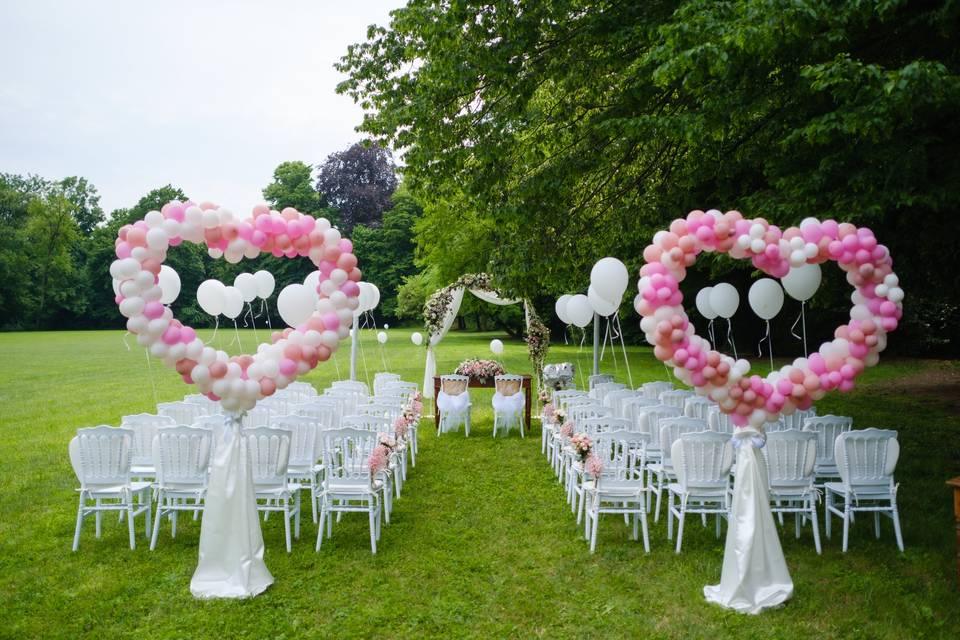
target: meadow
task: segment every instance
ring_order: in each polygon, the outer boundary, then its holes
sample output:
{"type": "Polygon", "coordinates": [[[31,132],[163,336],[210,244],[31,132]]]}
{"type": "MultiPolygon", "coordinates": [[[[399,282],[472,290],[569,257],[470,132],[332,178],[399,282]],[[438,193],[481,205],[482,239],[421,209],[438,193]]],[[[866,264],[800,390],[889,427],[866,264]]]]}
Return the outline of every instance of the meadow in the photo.
{"type": "MultiPolygon", "coordinates": [[[[902,449],[897,475],[906,552],[897,551],[889,521],[884,519],[881,539],[874,538],[871,518],[854,525],[849,552],[842,555],[837,533],[818,557],[808,528],[795,540],[790,520],[780,536],[795,586],[794,598],[781,608],[750,618],[705,603],[701,587],[718,582],[724,542],[690,518],[680,556],[666,539],[665,519],[651,526],[651,553],[646,554],[616,517],[601,521],[597,554],[591,555],[560,488],[541,452],[538,425],[527,435],[493,439],[489,390],[473,390],[473,433],[435,436],[431,417],[420,425],[421,452],[373,557],[363,516],[343,519],[319,554],[314,552],[316,528],[307,516],[291,554],[284,553],[281,518],[263,523],[267,564],[277,581],[261,596],[249,601],[196,601],[187,588],[196,563],[200,524],[183,518],[175,540],[164,526],[157,549],[151,553],[138,520],[138,549],[128,549],[126,526],[107,518],[99,541],[88,518],[77,553],[70,553],[78,484],[69,463],[66,445],[77,427],[119,423],[122,415],[151,411],[157,401],[177,400],[192,389],[120,332],[0,333],[0,637],[55,638],[535,637],[656,638],[953,638],[960,627],[951,498],[943,480],[960,473],[960,422],[953,387],[940,388],[937,381],[958,379],[958,363],[888,359],[865,374],[855,392],[826,396],[817,411],[854,416],[854,427],[897,428],[902,449]]],[[[386,368],[418,383],[422,380],[424,350],[410,343],[410,329],[392,329],[382,350],[371,331],[363,331],[360,380],[386,368]]],[[[490,357],[488,342],[498,336],[507,344],[502,360],[511,372],[530,372],[525,344],[498,334],[451,332],[438,350],[438,370],[446,373],[467,357],[490,357]]],[[[629,358],[633,385],[669,376],[647,347],[630,347],[629,358]]],[[[347,373],[347,348],[303,378],[320,389],[347,373]]],[[[547,361],[568,360],[589,367],[589,350],[555,344],[547,361]]],[[[602,369],[627,383],[627,367],[606,354],[602,369]]],[[[253,334],[241,331],[244,347],[252,350],[253,334]]],[[[232,335],[223,331],[218,337],[225,345],[232,335]]]]}

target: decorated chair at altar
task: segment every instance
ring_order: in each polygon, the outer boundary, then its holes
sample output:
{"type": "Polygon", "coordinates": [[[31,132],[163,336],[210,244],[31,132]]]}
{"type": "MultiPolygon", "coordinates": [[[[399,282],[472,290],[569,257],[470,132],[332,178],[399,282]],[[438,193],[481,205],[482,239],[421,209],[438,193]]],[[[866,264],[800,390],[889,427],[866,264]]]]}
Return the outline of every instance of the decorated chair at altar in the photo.
{"type": "Polygon", "coordinates": [[[441,388],[437,398],[437,407],[440,413],[440,419],[437,426],[437,435],[447,432],[459,430],[459,426],[463,424],[467,438],[470,432],[470,410],[471,406],[468,387],[470,379],[466,376],[451,374],[440,377],[441,388]]]}
{"type": "Polygon", "coordinates": [[[493,437],[497,436],[498,428],[508,432],[514,425],[518,425],[521,437],[524,437],[524,419],[525,397],[521,387],[523,378],[518,375],[504,374],[495,376],[495,392],[492,399],[494,415],[493,437]]]}

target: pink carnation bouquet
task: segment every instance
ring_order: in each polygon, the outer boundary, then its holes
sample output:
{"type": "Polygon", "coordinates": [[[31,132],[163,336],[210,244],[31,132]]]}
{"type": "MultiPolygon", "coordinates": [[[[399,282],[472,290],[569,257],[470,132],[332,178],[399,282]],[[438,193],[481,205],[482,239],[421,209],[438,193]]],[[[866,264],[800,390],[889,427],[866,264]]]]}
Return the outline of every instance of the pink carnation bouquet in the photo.
{"type": "Polygon", "coordinates": [[[574,432],[574,427],[573,422],[568,420],[569,421],[564,422],[560,430],[560,434],[562,437],[569,438],[573,436],[574,432]]]}
{"type": "Polygon", "coordinates": [[[370,472],[372,478],[387,469],[389,465],[389,460],[390,452],[388,448],[382,445],[376,445],[368,458],[367,462],[370,472]]]}
{"type": "Polygon", "coordinates": [[[410,422],[406,416],[399,416],[394,423],[394,432],[397,439],[405,439],[409,432],[410,422]]]}
{"type": "Polygon", "coordinates": [[[592,440],[585,434],[576,434],[571,437],[570,442],[575,454],[580,462],[585,462],[592,451],[592,440]]]}
{"type": "Polygon", "coordinates": [[[587,473],[594,477],[599,477],[603,470],[603,464],[599,457],[591,453],[587,458],[584,467],[587,473]]]}

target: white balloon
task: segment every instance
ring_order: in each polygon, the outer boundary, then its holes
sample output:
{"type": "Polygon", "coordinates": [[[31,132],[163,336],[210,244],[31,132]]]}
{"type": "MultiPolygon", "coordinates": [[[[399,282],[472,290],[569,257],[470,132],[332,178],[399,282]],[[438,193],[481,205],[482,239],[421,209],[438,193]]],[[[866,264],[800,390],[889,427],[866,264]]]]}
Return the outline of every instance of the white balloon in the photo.
{"type": "Polygon", "coordinates": [[[315,294],[302,284],[290,284],[281,291],[277,299],[277,310],[284,322],[291,327],[296,327],[307,321],[314,312],[315,294]]]}
{"type": "Polygon", "coordinates": [[[149,248],[157,250],[163,250],[167,248],[169,240],[167,233],[161,227],[156,227],[148,230],[146,236],[147,244],[149,248]]]}
{"type": "Polygon", "coordinates": [[[372,304],[374,295],[372,289],[372,285],[366,282],[362,281],[357,283],[360,290],[359,297],[359,306],[356,311],[359,313],[369,310],[373,308],[372,304]]]}
{"type": "Polygon", "coordinates": [[[557,316],[563,323],[567,325],[571,324],[566,311],[566,307],[569,300],[572,296],[568,294],[566,294],[559,297],[555,304],[555,311],[557,316]]]}
{"type": "Polygon", "coordinates": [[[378,287],[372,283],[368,283],[369,285],[372,296],[371,304],[368,310],[371,310],[375,308],[379,305],[380,298],[381,296],[378,287]]]}
{"type": "Polygon", "coordinates": [[[159,275],[159,283],[162,293],[160,302],[164,304],[170,304],[176,300],[181,290],[181,282],[178,273],[172,268],[167,265],[162,265],[159,275]]]}
{"type": "Polygon", "coordinates": [[[696,306],[699,313],[705,318],[709,320],[716,318],[718,314],[710,305],[710,295],[713,287],[705,287],[698,292],[696,298],[696,306]]]}
{"type": "Polygon", "coordinates": [[[490,349],[493,354],[497,355],[501,355],[504,351],[504,346],[502,341],[498,339],[493,339],[490,343],[490,349]]]}
{"type": "Polygon", "coordinates": [[[566,312],[571,323],[581,328],[585,327],[589,324],[593,317],[593,309],[590,304],[588,297],[582,294],[576,294],[571,297],[567,304],[566,312]]]}
{"type": "Polygon", "coordinates": [[[411,342],[415,345],[420,346],[423,342],[423,335],[419,332],[415,332],[411,334],[411,342]]]}
{"type": "Polygon", "coordinates": [[[233,286],[229,286],[224,289],[225,297],[225,304],[222,312],[227,318],[234,319],[239,316],[243,308],[243,296],[240,290],[233,286]]]}
{"type": "MultiPolygon", "coordinates": [[[[304,280],[303,284],[312,292],[316,299],[319,299],[318,288],[320,284],[320,270],[314,270],[304,280]]],[[[330,282],[329,280],[325,282],[330,282]]]]}
{"type": "Polygon", "coordinates": [[[783,289],[777,281],[770,278],[763,278],[753,283],[748,292],[748,302],[756,315],[765,320],[769,320],[776,316],[782,308],[784,300],[783,289]]]}
{"type": "Polygon", "coordinates": [[[620,296],[616,297],[616,303],[606,299],[598,292],[592,283],[589,288],[587,297],[591,307],[595,312],[604,317],[607,317],[615,313],[619,307],[621,300],[620,296]]]}
{"type": "Polygon", "coordinates": [[[386,344],[388,340],[388,336],[387,335],[384,331],[381,331],[377,333],[377,339],[380,344],[386,344]]]}
{"type": "Polygon", "coordinates": [[[256,280],[257,286],[257,296],[262,299],[270,298],[275,288],[275,278],[269,271],[261,270],[253,274],[256,280]]]}
{"type": "Polygon", "coordinates": [[[612,301],[621,299],[628,285],[629,275],[626,266],[618,259],[611,257],[605,257],[598,261],[592,268],[590,277],[591,285],[603,300],[612,301]]]}
{"type": "Polygon", "coordinates": [[[213,279],[208,279],[200,284],[197,290],[197,302],[206,313],[212,316],[216,316],[222,313],[226,301],[225,286],[220,281],[213,279]]]}
{"type": "Polygon", "coordinates": [[[384,326],[383,324],[384,329],[389,329],[389,324],[385,323],[384,322],[384,326]]]}
{"type": "Polygon", "coordinates": [[[821,268],[819,264],[807,264],[797,267],[792,267],[787,274],[781,280],[783,287],[790,296],[796,300],[801,301],[805,301],[812,297],[819,287],[821,282],[822,276],[821,268]]]}
{"type": "Polygon", "coordinates": [[[242,273],[237,275],[234,281],[234,285],[241,293],[244,302],[250,303],[257,297],[258,289],[256,278],[252,273],[242,273]]]}
{"type": "Polygon", "coordinates": [[[710,306],[719,316],[728,319],[734,315],[739,305],[739,295],[736,289],[728,283],[720,283],[713,286],[709,298],[710,306]]]}

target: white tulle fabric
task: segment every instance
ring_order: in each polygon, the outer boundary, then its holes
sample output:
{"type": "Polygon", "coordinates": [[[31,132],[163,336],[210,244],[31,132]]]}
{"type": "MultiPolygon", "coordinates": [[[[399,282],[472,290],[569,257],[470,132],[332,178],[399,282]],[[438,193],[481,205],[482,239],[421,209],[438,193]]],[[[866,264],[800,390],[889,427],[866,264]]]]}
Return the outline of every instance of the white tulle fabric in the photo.
{"type": "Polygon", "coordinates": [[[273,578],[263,561],[264,545],[256,508],[250,465],[245,443],[240,436],[240,425],[238,416],[231,416],[224,426],[215,425],[215,452],[211,462],[211,469],[201,528],[198,565],[191,581],[191,593],[198,598],[243,598],[257,596],[273,583],[273,578]]]}
{"type": "MultiPolygon", "coordinates": [[[[469,395],[468,391],[453,395],[448,394],[441,390],[437,397],[437,406],[441,413],[445,413],[454,416],[460,416],[468,410],[470,405],[469,395]]],[[[443,425],[443,432],[452,431],[459,427],[459,420],[446,420],[443,425]]]]}
{"type": "Polygon", "coordinates": [[[493,396],[492,405],[496,412],[503,415],[513,415],[518,414],[524,410],[525,404],[525,397],[523,393],[516,393],[511,395],[505,396],[496,391],[493,396]]]}
{"type": "Polygon", "coordinates": [[[763,435],[753,429],[740,429],[734,437],[738,447],[736,476],[720,584],[704,587],[704,596],[709,601],[742,613],[756,614],[767,608],[778,606],[790,598],[793,592],[793,585],[785,560],[772,514],[769,507],[768,478],[765,461],[757,445],[763,445],[763,435]]]}

